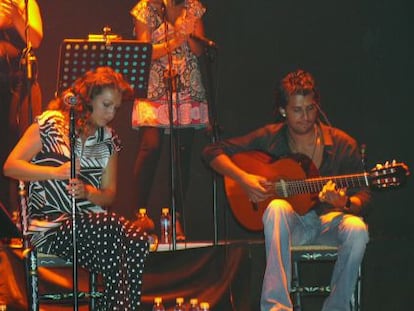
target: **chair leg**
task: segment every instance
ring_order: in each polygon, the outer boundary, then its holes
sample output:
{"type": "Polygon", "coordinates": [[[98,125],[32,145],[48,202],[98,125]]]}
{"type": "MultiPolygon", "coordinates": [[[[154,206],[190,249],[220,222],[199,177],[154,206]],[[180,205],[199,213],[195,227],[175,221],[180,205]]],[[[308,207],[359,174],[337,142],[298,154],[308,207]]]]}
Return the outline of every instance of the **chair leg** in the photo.
{"type": "Polygon", "coordinates": [[[37,255],[35,250],[30,250],[25,257],[26,272],[27,286],[28,310],[33,311],[39,311],[39,303],[38,282],[39,282],[38,278],[38,274],[37,255]]]}
{"type": "Polygon", "coordinates": [[[293,307],[295,311],[299,311],[302,309],[301,302],[301,295],[299,287],[300,286],[299,273],[299,265],[297,261],[293,261],[292,264],[292,278],[291,283],[293,284],[290,286],[296,290],[293,294],[294,298],[293,305],[294,303],[293,307]]]}
{"type": "Polygon", "coordinates": [[[92,311],[96,309],[96,299],[95,295],[98,291],[97,280],[97,274],[93,272],[90,272],[89,275],[89,289],[91,296],[89,300],[89,310],[92,311]]]}

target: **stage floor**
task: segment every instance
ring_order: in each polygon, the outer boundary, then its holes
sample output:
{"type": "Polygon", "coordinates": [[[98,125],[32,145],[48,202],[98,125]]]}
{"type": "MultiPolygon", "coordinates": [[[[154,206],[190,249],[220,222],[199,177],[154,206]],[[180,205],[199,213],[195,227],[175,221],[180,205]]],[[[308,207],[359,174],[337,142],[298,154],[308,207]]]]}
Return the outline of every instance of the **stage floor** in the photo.
{"type": "MultiPolygon", "coordinates": [[[[160,245],[158,251],[151,252],[146,263],[143,282],[142,311],[151,311],[152,302],[155,296],[162,296],[170,311],[176,297],[184,297],[186,301],[193,297],[210,302],[214,311],[258,311],[265,263],[265,252],[263,240],[235,240],[230,241],[220,241],[216,246],[210,241],[193,241],[185,243],[178,243],[176,251],[165,245],[160,245]]],[[[402,245],[392,241],[369,241],[363,265],[362,306],[364,311],[406,310],[412,294],[410,285],[413,278],[412,269],[409,268],[414,257],[414,249],[406,245],[412,245],[412,241],[407,241],[402,245]],[[377,298],[388,296],[387,300],[377,298]]],[[[21,250],[0,245],[0,298],[7,302],[9,311],[27,311],[24,269],[21,250]]],[[[54,274],[55,278],[47,279],[47,269],[40,271],[44,280],[42,288],[71,291],[72,268],[67,269],[54,274]],[[59,284],[58,279],[65,281],[66,287],[59,284]]],[[[307,311],[320,311],[323,298],[303,301],[307,311]]],[[[71,306],[50,304],[42,306],[42,311],[58,311],[74,310],[71,306]]],[[[321,275],[322,271],[314,266],[307,269],[306,274],[312,279],[321,275]]],[[[80,287],[87,285],[88,273],[79,273],[80,287]]],[[[81,306],[80,311],[88,310],[85,306],[81,306]]]]}
{"type": "MultiPolygon", "coordinates": [[[[151,311],[153,299],[157,296],[162,296],[168,311],[172,309],[176,297],[184,297],[186,301],[193,298],[209,302],[213,310],[221,311],[230,310],[245,311],[258,310],[259,297],[264,264],[264,246],[262,241],[221,241],[215,245],[212,241],[192,241],[191,242],[177,243],[174,251],[172,245],[159,244],[157,251],[151,252],[147,260],[143,281],[142,311],[151,311]]],[[[6,301],[8,305],[8,310],[22,311],[27,309],[24,269],[21,249],[2,246],[0,250],[0,298],[6,301]]],[[[41,290],[52,290],[56,292],[72,291],[72,271],[71,267],[60,269],[43,267],[39,272],[41,282],[41,290]]],[[[43,311],[62,310],[73,310],[72,306],[53,303],[41,305],[43,311]]],[[[78,274],[79,290],[86,289],[88,280],[88,273],[82,269],[78,274]]],[[[87,310],[87,306],[80,305],[80,310],[87,310]]]]}

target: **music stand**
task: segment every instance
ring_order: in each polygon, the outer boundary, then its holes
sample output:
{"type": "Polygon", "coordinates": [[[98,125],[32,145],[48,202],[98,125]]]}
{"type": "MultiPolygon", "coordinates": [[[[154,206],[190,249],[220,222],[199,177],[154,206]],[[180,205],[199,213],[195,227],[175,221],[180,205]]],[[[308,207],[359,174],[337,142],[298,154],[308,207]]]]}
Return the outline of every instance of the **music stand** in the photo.
{"type": "MultiPolygon", "coordinates": [[[[96,39],[65,39],[60,46],[56,95],[59,96],[65,89],[70,88],[75,80],[81,76],[87,71],[103,66],[107,66],[122,74],[134,90],[136,98],[147,98],[148,80],[152,54],[152,44],[133,40],[124,40],[116,38],[112,41],[107,33],[96,39]]],[[[73,286],[74,310],[78,310],[78,287],[77,268],[76,221],[75,204],[73,201],[72,206],[72,220],[73,226],[72,230],[73,252],[73,286]]],[[[72,171],[74,171],[74,153],[71,151],[72,171]]]]}
{"type": "Polygon", "coordinates": [[[151,43],[145,43],[135,40],[119,40],[121,39],[109,40],[64,39],[60,47],[58,67],[58,77],[56,90],[58,94],[70,87],[77,78],[83,75],[87,71],[102,66],[108,66],[121,73],[135,91],[135,97],[140,98],[146,98],[147,94],[149,73],[152,53],[152,47],[151,43]]]}

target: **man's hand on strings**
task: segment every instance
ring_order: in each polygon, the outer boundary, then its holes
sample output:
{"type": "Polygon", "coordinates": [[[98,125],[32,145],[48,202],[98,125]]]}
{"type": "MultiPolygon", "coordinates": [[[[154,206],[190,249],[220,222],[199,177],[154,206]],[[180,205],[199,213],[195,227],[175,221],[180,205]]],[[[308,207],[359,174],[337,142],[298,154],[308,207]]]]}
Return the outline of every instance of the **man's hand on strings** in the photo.
{"type": "Polygon", "coordinates": [[[241,186],[246,192],[251,202],[260,202],[265,200],[270,197],[273,193],[272,188],[273,190],[273,183],[269,181],[265,178],[261,176],[250,174],[245,174],[241,181],[241,186]]]}

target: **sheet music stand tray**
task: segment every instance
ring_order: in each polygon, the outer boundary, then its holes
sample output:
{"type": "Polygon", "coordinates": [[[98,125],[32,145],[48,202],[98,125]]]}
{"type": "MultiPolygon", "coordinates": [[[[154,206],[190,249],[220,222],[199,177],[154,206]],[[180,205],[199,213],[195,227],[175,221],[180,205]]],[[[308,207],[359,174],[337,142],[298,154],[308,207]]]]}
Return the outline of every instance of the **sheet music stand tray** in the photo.
{"type": "Polygon", "coordinates": [[[152,47],[151,43],[145,43],[134,40],[124,40],[116,39],[112,41],[108,40],[70,39],[64,39],[60,47],[58,67],[58,75],[56,91],[57,97],[66,89],[72,86],[73,82],[87,71],[102,66],[107,66],[111,67],[116,71],[122,74],[126,80],[130,83],[135,92],[135,97],[140,98],[146,98],[147,94],[149,73],[152,53],[152,47]]]}

